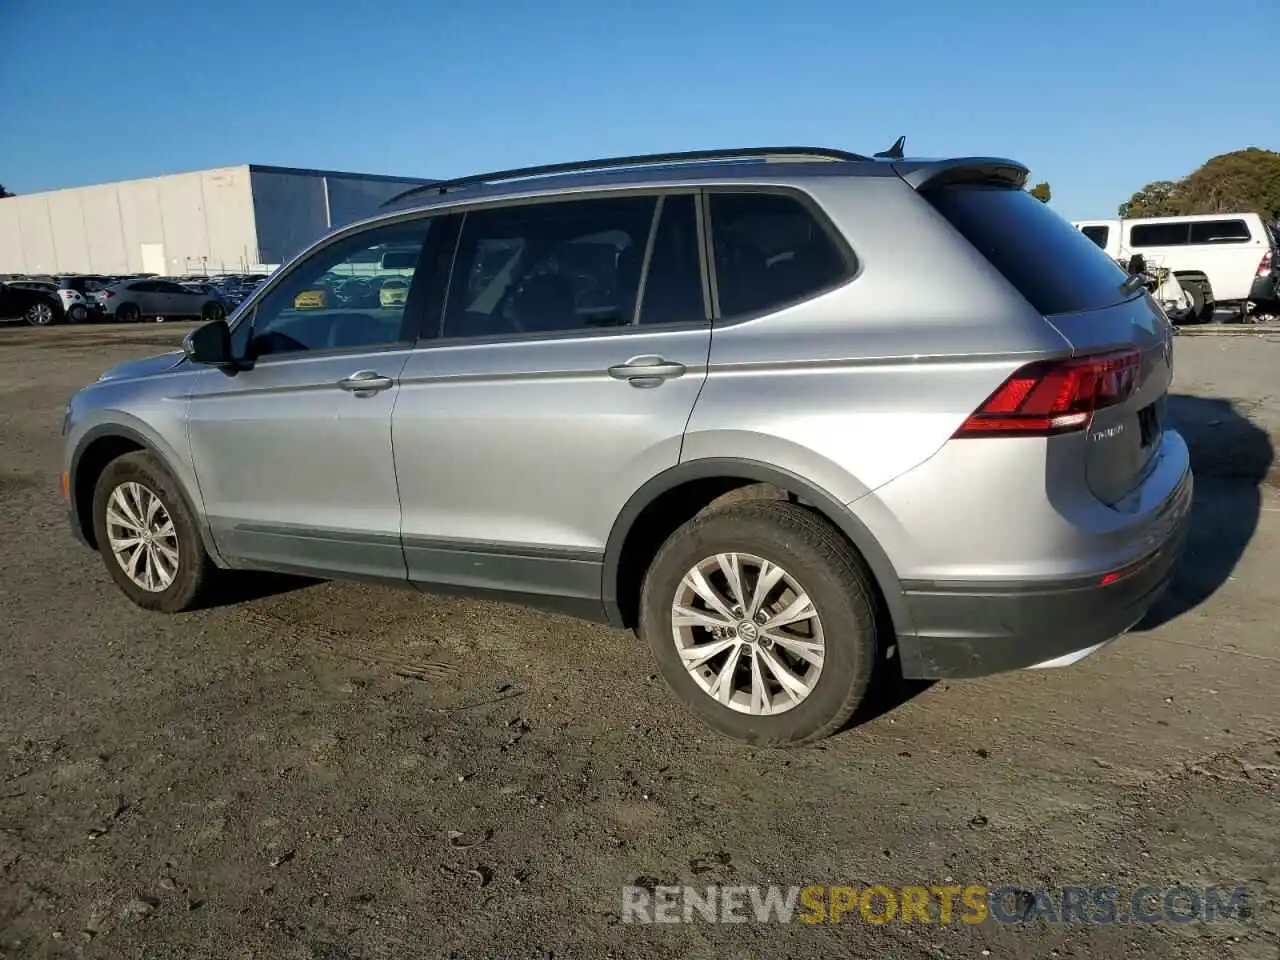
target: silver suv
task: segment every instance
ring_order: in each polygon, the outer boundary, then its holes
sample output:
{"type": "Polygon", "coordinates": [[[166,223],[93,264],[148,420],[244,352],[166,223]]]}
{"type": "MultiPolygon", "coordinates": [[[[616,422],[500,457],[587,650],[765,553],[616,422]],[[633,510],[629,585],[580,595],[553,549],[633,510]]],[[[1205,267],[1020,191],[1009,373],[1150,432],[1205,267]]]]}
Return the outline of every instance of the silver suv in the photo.
{"type": "Polygon", "coordinates": [[[198,327],[180,352],[120,366],[74,397],[67,412],[64,487],[75,533],[103,555],[108,572],[135,604],[169,613],[191,607],[225,570],[271,570],[496,596],[634,628],[649,643],[676,696],[714,728],[757,744],[811,741],[840,729],[889,659],[909,678],[962,677],[1075,662],[1140,621],[1169,579],[1187,527],[1192,489],[1187,446],[1165,423],[1172,327],[1147,294],[1089,240],[1024,190],[1025,167],[988,158],[915,161],[801,147],[638,157],[506,172],[417,187],[378,216],[333,232],[280,270],[231,317],[198,327]],[[403,300],[371,295],[393,277],[409,285],[403,300]]]}

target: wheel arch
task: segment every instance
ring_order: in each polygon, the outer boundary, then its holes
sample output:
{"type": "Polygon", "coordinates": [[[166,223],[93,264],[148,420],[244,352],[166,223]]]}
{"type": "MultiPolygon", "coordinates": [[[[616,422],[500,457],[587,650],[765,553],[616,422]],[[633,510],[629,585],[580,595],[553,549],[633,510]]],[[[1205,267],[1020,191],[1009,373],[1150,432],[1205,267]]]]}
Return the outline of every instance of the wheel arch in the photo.
{"type": "Polygon", "coordinates": [[[908,635],[912,629],[900,579],[887,555],[866,526],[833,495],[792,472],[763,462],[731,458],[709,458],[684,462],[652,478],[632,495],[619,513],[606,544],[602,569],[602,599],[608,621],[616,627],[634,628],[637,617],[640,581],[655,551],[674,529],[723,496],[741,488],[765,485],[816,511],[836,527],[863,558],[875,581],[895,633],[908,635]]]}
{"type": "Polygon", "coordinates": [[[156,458],[174,480],[196,521],[201,538],[210,557],[221,563],[202,510],[198,509],[182,471],[174,469],[172,460],[144,433],[126,424],[110,423],[90,428],[78,441],[68,468],[68,503],[73,529],[83,542],[92,548],[97,549],[93,520],[93,498],[98,479],[109,464],[120,457],[133,452],[147,452],[156,458]]]}

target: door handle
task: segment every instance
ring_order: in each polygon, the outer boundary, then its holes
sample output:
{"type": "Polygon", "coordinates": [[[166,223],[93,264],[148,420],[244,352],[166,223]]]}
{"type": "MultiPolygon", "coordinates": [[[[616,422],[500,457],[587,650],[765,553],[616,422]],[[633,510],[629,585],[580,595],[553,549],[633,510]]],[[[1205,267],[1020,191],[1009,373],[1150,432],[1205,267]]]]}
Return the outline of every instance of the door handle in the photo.
{"type": "Polygon", "coordinates": [[[337,386],[344,390],[356,393],[371,393],[387,389],[393,386],[393,380],[370,370],[363,370],[355,373],[348,377],[338,381],[337,386]]]}
{"type": "Polygon", "coordinates": [[[633,358],[625,363],[608,367],[608,374],[615,379],[625,380],[637,386],[656,386],[663,381],[683,375],[688,370],[683,364],[668,361],[661,357],[647,355],[633,358]]]}

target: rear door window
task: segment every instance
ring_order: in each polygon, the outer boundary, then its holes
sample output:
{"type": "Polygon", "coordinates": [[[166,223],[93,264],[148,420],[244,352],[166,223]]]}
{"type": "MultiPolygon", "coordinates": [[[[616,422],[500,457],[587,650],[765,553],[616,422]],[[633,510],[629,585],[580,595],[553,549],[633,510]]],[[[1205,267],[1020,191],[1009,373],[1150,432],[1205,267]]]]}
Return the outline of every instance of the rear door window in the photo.
{"type": "Polygon", "coordinates": [[[832,236],[801,201],[792,196],[776,193],[742,193],[712,192],[709,201],[716,286],[721,317],[731,319],[774,310],[811,297],[837,285],[852,275],[853,267],[832,236]]]}
{"type": "Polygon", "coordinates": [[[921,191],[923,195],[943,217],[981,253],[1037,311],[1044,316],[1101,309],[1126,299],[1121,289],[1127,275],[1095,243],[1043,203],[1023,190],[983,185],[956,185],[921,191]]]}

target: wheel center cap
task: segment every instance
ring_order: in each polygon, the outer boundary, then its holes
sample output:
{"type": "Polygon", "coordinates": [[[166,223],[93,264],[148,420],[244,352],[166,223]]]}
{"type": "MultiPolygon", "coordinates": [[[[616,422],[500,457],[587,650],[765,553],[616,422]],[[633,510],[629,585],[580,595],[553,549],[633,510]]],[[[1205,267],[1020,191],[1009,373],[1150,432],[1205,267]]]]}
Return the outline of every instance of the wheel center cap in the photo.
{"type": "Polygon", "coordinates": [[[740,639],[746,643],[753,644],[759,640],[759,627],[752,620],[742,620],[737,625],[737,632],[740,639]]]}

